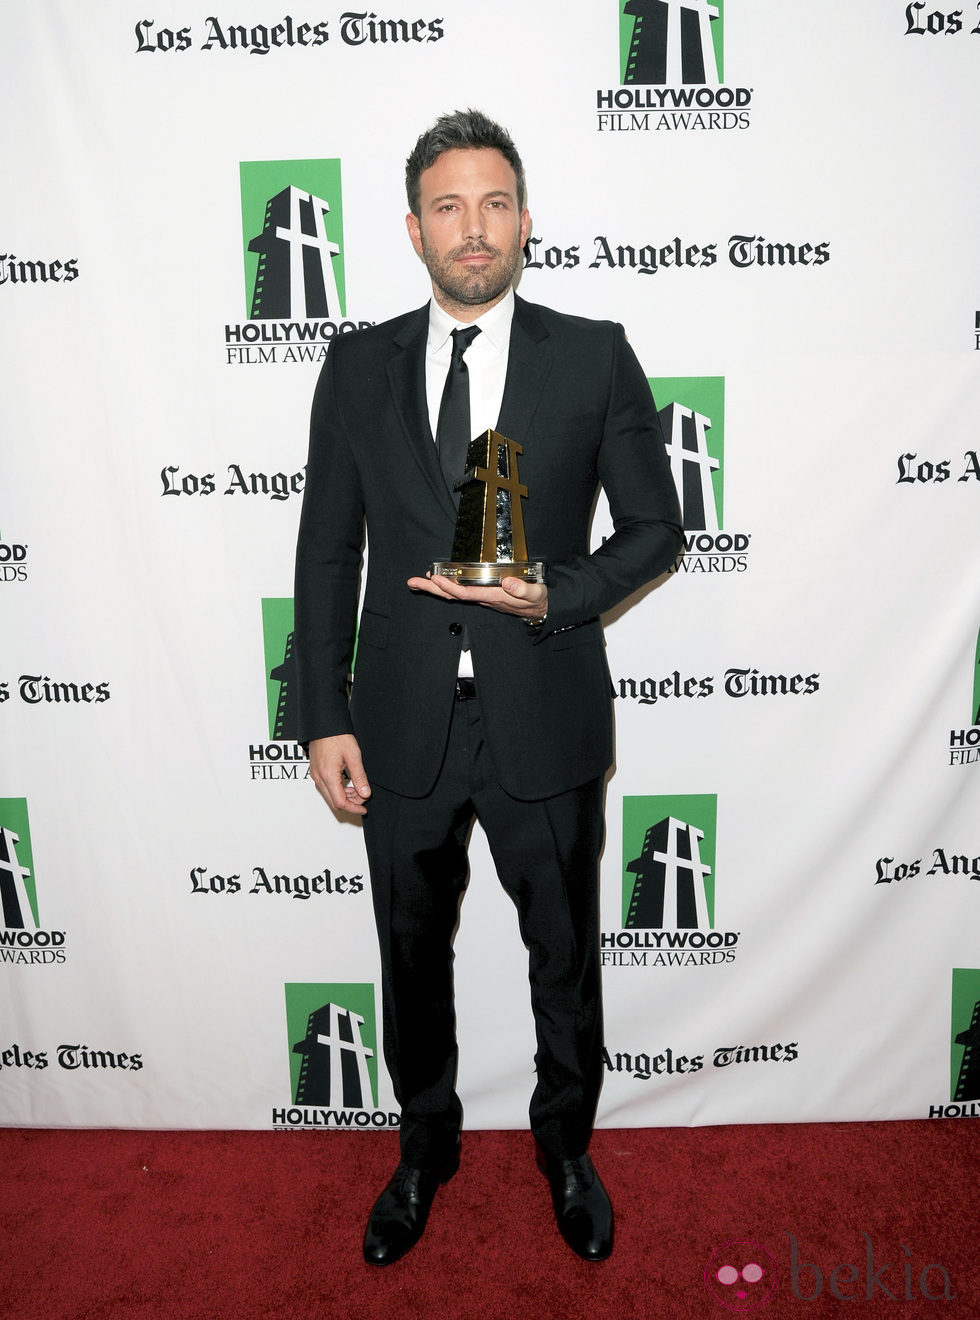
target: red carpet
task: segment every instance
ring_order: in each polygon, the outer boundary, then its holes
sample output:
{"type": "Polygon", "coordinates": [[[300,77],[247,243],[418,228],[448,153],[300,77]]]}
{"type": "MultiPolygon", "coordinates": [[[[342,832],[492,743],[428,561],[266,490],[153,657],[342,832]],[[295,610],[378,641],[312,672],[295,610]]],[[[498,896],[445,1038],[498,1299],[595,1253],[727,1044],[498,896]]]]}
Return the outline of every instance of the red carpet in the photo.
{"type": "Polygon", "coordinates": [[[471,1319],[603,1320],[607,1317],[723,1319],[739,1313],[770,1320],[801,1316],[930,1317],[976,1320],[980,1315],[976,1196],[980,1127],[967,1120],[600,1131],[591,1149],[618,1211],[616,1251],[608,1262],[587,1265],[570,1254],[554,1228],[546,1183],[535,1167],[527,1133],[466,1132],[461,1172],[438,1194],[426,1236],[405,1260],[383,1270],[363,1265],[359,1251],[364,1219],[398,1156],[393,1134],[238,1133],[0,1130],[0,1315],[5,1320],[276,1320],[471,1319]],[[709,1258],[715,1266],[768,1265],[761,1281],[704,1284],[709,1258]]]}

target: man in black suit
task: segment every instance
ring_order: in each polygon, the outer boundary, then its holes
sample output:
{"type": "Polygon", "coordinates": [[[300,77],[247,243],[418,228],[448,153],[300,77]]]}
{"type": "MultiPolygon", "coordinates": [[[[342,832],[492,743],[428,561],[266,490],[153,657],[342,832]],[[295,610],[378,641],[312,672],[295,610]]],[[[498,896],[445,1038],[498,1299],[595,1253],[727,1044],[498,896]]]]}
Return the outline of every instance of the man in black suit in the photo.
{"type": "Polygon", "coordinates": [[[365,1260],[381,1266],[398,1259],[419,1240],[438,1186],[458,1168],[461,1107],[454,1088],[456,1060],[451,941],[467,879],[466,839],[474,817],[483,825],[502,885],[516,904],[526,946],[537,1043],[530,1121],[562,1236],[583,1259],[602,1260],[612,1250],[613,1212],[587,1152],[602,1076],[598,915],[603,779],[612,761],[611,688],[599,615],[666,570],[681,549],[680,514],[651,392],[620,326],[562,315],[516,298],[512,288],[530,228],[522,163],[505,130],[471,110],[443,117],[421,137],[407,163],[408,234],[432,281],[432,301],[415,312],[333,341],[314,400],[307,484],[297,552],[295,627],[300,727],[317,789],[334,809],[363,817],[381,954],[385,1056],[402,1113],[400,1165],[372,1211],[364,1239],[365,1260]],[[492,428],[522,446],[519,477],[529,493],[523,508],[529,556],[547,563],[546,583],[506,578],[500,586],[464,586],[426,569],[451,551],[458,499],[439,463],[448,454],[450,415],[469,391],[465,439],[492,428]],[[589,522],[600,482],[616,529],[597,551],[589,553],[589,522]],[[347,683],[367,522],[368,564],[350,700],[347,683]]]}

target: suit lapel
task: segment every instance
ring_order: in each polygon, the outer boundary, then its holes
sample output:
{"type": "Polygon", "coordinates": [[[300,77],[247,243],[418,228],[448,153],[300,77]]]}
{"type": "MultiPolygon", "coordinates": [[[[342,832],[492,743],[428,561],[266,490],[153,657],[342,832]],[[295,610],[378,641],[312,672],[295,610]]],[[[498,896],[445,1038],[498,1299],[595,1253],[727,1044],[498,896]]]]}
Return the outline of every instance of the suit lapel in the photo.
{"type": "Polygon", "coordinates": [[[504,435],[523,443],[528,433],[552,365],[553,355],[548,333],[532,305],[518,297],[515,301],[515,308],[511,331],[507,374],[497,429],[504,435]]]}
{"type": "Polygon", "coordinates": [[[387,365],[389,387],[406,439],[406,447],[419,466],[425,480],[443,509],[455,522],[456,510],[442,474],[429,421],[426,393],[425,358],[428,329],[428,304],[410,316],[394,337],[395,350],[387,365]]]}

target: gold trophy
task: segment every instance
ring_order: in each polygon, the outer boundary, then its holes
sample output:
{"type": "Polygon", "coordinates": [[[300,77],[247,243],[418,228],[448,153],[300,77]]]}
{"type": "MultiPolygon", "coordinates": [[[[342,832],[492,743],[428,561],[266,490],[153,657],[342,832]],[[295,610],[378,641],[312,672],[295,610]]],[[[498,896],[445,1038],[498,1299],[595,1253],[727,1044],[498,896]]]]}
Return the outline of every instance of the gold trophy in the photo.
{"type": "Polygon", "coordinates": [[[531,583],[544,582],[546,565],[541,561],[528,561],[521,502],[529,493],[518,477],[517,456],[523,452],[522,445],[489,428],[469,444],[465,471],[454,488],[461,492],[451,559],[433,561],[431,573],[454,579],[462,584],[497,585],[506,577],[516,577],[531,583]]]}

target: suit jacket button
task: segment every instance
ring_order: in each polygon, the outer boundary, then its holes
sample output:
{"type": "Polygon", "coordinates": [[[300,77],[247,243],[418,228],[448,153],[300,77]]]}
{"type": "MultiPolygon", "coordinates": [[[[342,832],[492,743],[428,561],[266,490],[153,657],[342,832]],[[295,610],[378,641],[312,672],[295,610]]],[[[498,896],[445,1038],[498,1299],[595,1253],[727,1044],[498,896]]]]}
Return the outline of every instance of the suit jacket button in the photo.
{"type": "Polygon", "coordinates": [[[451,635],[458,636],[462,633],[463,629],[462,625],[458,622],[454,622],[449,625],[449,631],[451,635]]]}

